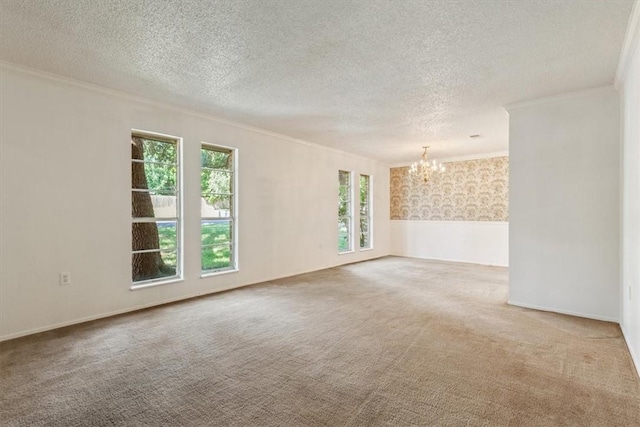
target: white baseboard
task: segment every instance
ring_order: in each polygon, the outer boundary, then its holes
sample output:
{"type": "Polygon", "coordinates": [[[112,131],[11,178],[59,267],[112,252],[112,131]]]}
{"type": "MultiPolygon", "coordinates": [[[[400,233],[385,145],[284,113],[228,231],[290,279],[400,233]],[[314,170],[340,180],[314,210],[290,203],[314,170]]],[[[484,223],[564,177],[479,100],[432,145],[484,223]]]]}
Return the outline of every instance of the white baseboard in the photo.
{"type": "Polygon", "coordinates": [[[620,327],[622,331],[623,336],[629,352],[637,374],[640,379],[640,359],[636,353],[635,352],[628,339],[628,335],[625,331],[625,328],[620,323],[620,327]]]}
{"type": "Polygon", "coordinates": [[[6,335],[0,337],[0,342],[48,331],[74,325],[119,315],[137,311],[153,307],[198,297],[252,285],[248,284],[236,285],[219,289],[185,295],[178,297],[126,308],[108,312],[104,312],[99,314],[54,324],[6,335]]]}
{"type": "Polygon", "coordinates": [[[510,300],[506,301],[510,305],[531,309],[562,314],[591,319],[610,322],[614,323],[619,324],[619,319],[606,316],[596,315],[587,313],[575,312],[567,310],[563,310],[554,308],[521,303],[510,300]]]}
{"type": "Polygon", "coordinates": [[[409,258],[437,261],[461,263],[479,265],[488,266],[503,267],[508,268],[508,265],[496,264],[484,263],[475,261],[465,260],[453,259],[441,258],[425,257],[415,256],[400,254],[392,253],[391,256],[395,256],[409,258]]]}
{"type": "Polygon", "coordinates": [[[628,334],[618,319],[615,319],[604,316],[581,313],[564,310],[560,310],[546,307],[537,306],[529,304],[524,304],[508,300],[508,304],[519,307],[568,315],[610,322],[619,324],[622,334],[624,340],[628,350],[637,375],[640,379],[640,357],[635,353],[633,348],[630,344],[628,337],[628,334]]]}
{"type": "Polygon", "coordinates": [[[237,284],[212,290],[207,290],[174,298],[163,300],[141,305],[103,313],[46,326],[32,329],[2,336],[0,336],[0,342],[6,341],[34,334],[92,321],[132,312],[185,300],[214,294],[244,287],[268,282],[326,269],[338,267],[349,264],[381,258],[389,255],[381,255],[381,256],[355,261],[349,261],[331,266],[297,272],[290,274],[269,278],[255,282],[241,284],[237,284]]]}

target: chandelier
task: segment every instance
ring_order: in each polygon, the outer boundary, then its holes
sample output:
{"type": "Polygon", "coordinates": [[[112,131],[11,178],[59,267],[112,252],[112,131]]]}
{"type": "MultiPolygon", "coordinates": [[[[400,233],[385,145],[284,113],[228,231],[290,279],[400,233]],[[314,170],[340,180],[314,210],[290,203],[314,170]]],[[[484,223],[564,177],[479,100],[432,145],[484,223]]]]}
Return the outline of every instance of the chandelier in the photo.
{"type": "Polygon", "coordinates": [[[419,162],[414,162],[410,167],[409,172],[411,176],[420,178],[425,184],[429,181],[432,173],[443,172],[446,170],[446,167],[441,163],[435,160],[429,161],[427,151],[430,146],[424,146],[424,151],[419,162]]]}

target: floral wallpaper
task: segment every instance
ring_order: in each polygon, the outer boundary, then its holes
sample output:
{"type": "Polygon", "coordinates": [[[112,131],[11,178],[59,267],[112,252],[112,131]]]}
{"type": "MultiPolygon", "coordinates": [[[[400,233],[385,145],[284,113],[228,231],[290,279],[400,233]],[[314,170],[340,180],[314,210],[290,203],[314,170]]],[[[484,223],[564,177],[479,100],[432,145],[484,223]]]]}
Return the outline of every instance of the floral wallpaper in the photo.
{"type": "Polygon", "coordinates": [[[410,176],[408,167],[390,168],[391,220],[440,220],[463,221],[508,221],[508,187],[509,165],[508,157],[491,158],[445,163],[446,171],[441,173],[433,173],[429,182],[425,184],[420,178],[410,176]]]}

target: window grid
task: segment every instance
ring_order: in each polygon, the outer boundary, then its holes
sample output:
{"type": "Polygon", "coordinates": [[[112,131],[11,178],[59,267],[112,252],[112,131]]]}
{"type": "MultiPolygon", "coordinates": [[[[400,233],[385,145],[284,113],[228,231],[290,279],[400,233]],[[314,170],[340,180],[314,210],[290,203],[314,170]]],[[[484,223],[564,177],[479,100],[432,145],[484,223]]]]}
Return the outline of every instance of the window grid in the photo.
{"type": "Polygon", "coordinates": [[[133,131],[131,137],[132,183],[131,187],[132,209],[132,288],[181,278],[182,263],[181,240],[180,143],[180,139],[171,137],[133,131]]]}
{"type": "Polygon", "coordinates": [[[201,274],[205,275],[225,271],[237,269],[236,250],[236,230],[237,222],[235,216],[235,150],[208,144],[202,144],[201,149],[201,274]]]}
{"type": "Polygon", "coordinates": [[[371,179],[369,175],[360,175],[359,187],[360,195],[360,249],[372,249],[372,223],[371,219],[372,214],[371,209],[371,179]]]}
{"type": "Polygon", "coordinates": [[[352,187],[351,172],[339,170],[339,180],[338,203],[338,252],[341,253],[349,252],[353,250],[353,220],[352,197],[352,187]]]}

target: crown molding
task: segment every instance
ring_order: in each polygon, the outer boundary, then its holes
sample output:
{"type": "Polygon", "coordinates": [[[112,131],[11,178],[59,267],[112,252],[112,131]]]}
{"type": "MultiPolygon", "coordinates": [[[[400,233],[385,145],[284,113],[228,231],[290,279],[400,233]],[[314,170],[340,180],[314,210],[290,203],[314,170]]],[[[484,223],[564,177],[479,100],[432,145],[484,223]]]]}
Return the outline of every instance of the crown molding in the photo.
{"type": "MultiPolygon", "coordinates": [[[[455,162],[476,160],[483,159],[505,157],[509,157],[509,151],[501,151],[497,152],[480,153],[470,155],[441,158],[430,157],[430,159],[437,160],[442,163],[448,163],[455,162]]],[[[408,163],[405,162],[391,165],[391,168],[408,167],[414,162],[408,163]]]]}
{"type": "Polygon", "coordinates": [[[558,101],[590,95],[600,93],[611,92],[615,92],[615,88],[611,84],[606,86],[602,86],[574,91],[559,94],[525,101],[508,104],[503,107],[508,113],[513,110],[526,107],[558,101]]]}
{"type": "Polygon", "coordinates": [[[484,153],[480,153],[472,155],[458,156],[438,159],[440,162],[445,163],[475,160],[491,158],[509,157],[509,151],[507,150],[505,151],[494,152],[484,153]]]}
{"type": "Polygon", "coordinates": [[[370,158],[360,155],[324,145],[300,139],[276,132],[248,125],[238,122],[213,115],[163,102],[117,90],[108,88],[91,83],[28,67],[0,60],[0,70],[8,70],[70,85],[92,91],[123,99],[173,111],[230,126],[299,144],[340,154],[356,158],[374,162],[385,167],[389,167],[389,164],[379,160],[370,158]]]}
{"type": "Polygon", "coordinates": [[[640,42],[640,2],[637,0],[634,3],[629,19],[623,44],[620,54],[614,82],[614,84],[617,90],[623,83],[637,47],[640,42]]]}

